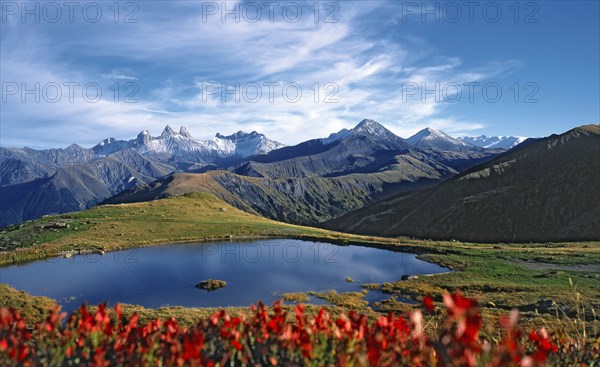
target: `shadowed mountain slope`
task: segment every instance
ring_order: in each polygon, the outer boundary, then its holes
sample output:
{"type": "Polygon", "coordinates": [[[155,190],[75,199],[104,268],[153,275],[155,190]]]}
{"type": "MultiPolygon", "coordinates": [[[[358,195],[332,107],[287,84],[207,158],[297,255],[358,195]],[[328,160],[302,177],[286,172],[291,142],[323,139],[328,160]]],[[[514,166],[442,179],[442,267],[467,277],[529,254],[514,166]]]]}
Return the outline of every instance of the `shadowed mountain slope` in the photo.
{"type": "Polygon", "coordinates": [[[386,198],[395,194],[416,188],[430,187],[440,180],[441,176],[423,177],[424,172],[406,169],[407,174],[399,170],[368,174],[354,174],[341,177],[326,178],[320,177],[298,177],[274,179],[244,176],[225,171],[215,171],[199,174],[184,173],[172,175],[149,184],[144,184],[125,191],[105,201],[110,204],[148,201],[195,192],[208,192],[242,210],[285,222],[300,224],[313,224],[331,219],[361,207],[375,200],[386,198]]]}
{"type": "Polygon", "coordinates": [[[459,142],[465,148],[461,151],[447,151],[429,146],[425,149],[414,145],[397,136],[376,121],[364,120],[351,130],[345,129],[324,139],[313,139],[295,146],[285,147],[266,154],[250,158],[249,161],[231,169],[235,173],[247,176],[278,178],[283,177],[309,177],[313,176],[334,177],[357,173],[381,172],[394,165],[398,156],[419,161],[424,164],[442,171],[448,170],[457,172],[491,158],[500,151],[488,151],[478,147],[459,142]]]}
{"type": "Polygon", "coordinates": [[[83,148],[77,144],[73,144],[68,147],[63,149],[56,149],[36,150],[28,148],[10,148],[0,147],[0,185],[10,185],[23,183],[50,176],[64,166],[78,164],[84,164],[94,159],[94,154],[91,150],[83,148]]]}
{"type": "Polygon", "coordinates": [[[523,144],[488,162],[472,168],[432,188],[397,196],[358,210],[326,223],[325,227],[348,232],[392,236],[409,236],[434,239],[451,239],[482,242],[513,242],[579,240],[600,240],[600,127],[596,125],[586,125],[561,134],[523,144]]]}
{"type": "Polygon", "coordinates": [[[2,206],[0,226],[36,218],[46,214],[70,212],[86,209],[96,204],[102,200],[124,190],[135,186],[141,183],[148,183],[154,181],[156,177],[161,177],[173,172],[173,167],[145,158],[131,150],[113,153],[107,157],[84,164],[67,166],[59,169],[51,176],[37,179],[29,182],[13,185],[2,186],[0,193],[0,199],[2,206]]]}

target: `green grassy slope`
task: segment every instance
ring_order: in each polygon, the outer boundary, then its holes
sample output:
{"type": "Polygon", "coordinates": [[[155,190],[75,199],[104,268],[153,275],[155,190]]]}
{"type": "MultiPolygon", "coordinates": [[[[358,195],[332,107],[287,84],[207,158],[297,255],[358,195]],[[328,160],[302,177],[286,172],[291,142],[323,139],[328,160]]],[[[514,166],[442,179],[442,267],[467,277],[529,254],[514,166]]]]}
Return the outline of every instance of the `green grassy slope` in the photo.
{"type": "MultiPolygon", "coordinates": [[[[346,244],[358,244],[420,254],[421,258],[454,269],[452,273],[422,277],[412,280],[369,285],[384,291],[391,300],[378,305],[379,309],[399,311],[411,306],[392,300],[403,296],[417,301],[425,294],[433,294],[438,300],[444,291],[458,289],[481,300],[485,306],[484,315],[496,315],[498,311],[518,307],[536,317],[533,311],[537,309],[547,315],[555,313],[550,302],[555,301],[568,313],[578,312],[574,300],[578,294],[591,323],[591,309],[600,310],[600,271],[596,270],[600,262],[600,243],[508,244],[500,245],[384,238],[357,236],[276,222],[238,210],[212,195],[205,193],[196,193],[142,203],[100,206],[86,211],[45,218],[6,229],[0,233],[0,265],[64,254],[72,254],[186,241],[206,241],[249,238],[286,237],[317,239],[346,244]],[[61,227],[65,228],[41,228],[42,226],[61,227]]],[[[50,300],[37,297],[31,298],[4,285],[0,289],[0,306],[11,306],[24,309],[34,319],[41,316],[44,309],[55,304],[50,300]]],[[[151,310],[129,305],[128,310],[141,312],[148,317],[166,317],[171,314],[180,316],[188,313],[187,309],[179,307],[151,310]]],[[[347,308],[344,297],[332,296],[327,300],[339,303],[338,307],[347,308]]],[[[206,312],[189,309],[189,319],[206,312]]]]}
{"type": "Polygon", "coordinates": [[[17,226],[5,228],[0,234],[0,265],[43,258],[63,254],[67,252],[78,253],[115,250],[120,248],[189,241],[208,241],[237,238],[283,237],[303,236],[334,236],[333,232],[281,223],[244,212],[229,205],[212,195],[205,193],[191,193],[186,195],[148,202],[128,204],[98,206],[89,210],[44,218],[17,226]],[[41,228],[51,226],[55,223],[68,224],[67,228],[41,228]]]}

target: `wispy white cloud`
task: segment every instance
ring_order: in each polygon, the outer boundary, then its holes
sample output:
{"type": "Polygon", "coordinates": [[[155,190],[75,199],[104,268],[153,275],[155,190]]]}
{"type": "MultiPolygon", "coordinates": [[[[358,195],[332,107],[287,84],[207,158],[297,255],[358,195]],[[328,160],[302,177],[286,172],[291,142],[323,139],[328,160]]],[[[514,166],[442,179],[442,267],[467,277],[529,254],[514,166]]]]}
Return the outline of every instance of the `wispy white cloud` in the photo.
{"type": "Polygon", "coordinates": [[[257,130],[285,143],[292,144],[310,138],[325,136],[344,127],[350,127],[365,117],[377,119],[405,137],[419,127],[430,125],[450,131],[480,129],[484,122],[471,123],[445,115],[449,104],[403,98],[402,83],[428,84],[484,80],[509,71],[519,63],[481,65],[476,68],[465,68],[461,59],[454,55],[425,59],[431,52],[425,40],[391,41],[371,32],[363,23],[370,12],[386,11],[390,2],[340,2],[339,23],[316,23],[310,15],[295,23],[264,20],[258,23],[240,22],[221,22],[219,17],[202,18],[201,8],[191,2],[140,2],[139,23],[119,24],[105,20],[96,24],[61,24],[53,26],[14,22],[9,24],[11,32],[2,32],[2,80],[29,83],[97,82],[103,86],[103,99],[93,104],[78,94],[72,103],[64,98],[58,103],[21,103],[13,99],[2,105],[2,145],[58,146],[74,142],[89,145],[104,137],[128,138],[143,129],[159,132],[166,123],[187,125],[195,136],[208,137],[217,132],[229,133],[239,130],[257,130]],[[231,86],[253,82],[299,83],[304,96],[294,103],[284,100],[278,88],[273,103],[267,97],[267,88],[263,87],[263,96],[256,104],[245,101],[221,103],[219,94],[203,98],[202,84],[206,80],[231,86]],[[133,82],[139,89],[136,95],[139,103],[123,103],[122,98],[130,91],[120,90],[119,101],[115,102],[112,87],[114,82],[133,82]],[[324,103],[323,99],[334,90],[337,103],[324,103]],[[314,101],[314,90],[310,89],[316,82],[320,87],[318,103],[314,101]],[[323,89],[327,82],[338,88],[323,89]]]}
{"type": "Polygon", "coordinates": [[[113,73],[107,74],[100,74],[100,77],[105,79],[118,80],[138,80],[138,78],[133,76],[127,75],[123,73],[119,73],[115,71],[111,72],[113,73]]]}

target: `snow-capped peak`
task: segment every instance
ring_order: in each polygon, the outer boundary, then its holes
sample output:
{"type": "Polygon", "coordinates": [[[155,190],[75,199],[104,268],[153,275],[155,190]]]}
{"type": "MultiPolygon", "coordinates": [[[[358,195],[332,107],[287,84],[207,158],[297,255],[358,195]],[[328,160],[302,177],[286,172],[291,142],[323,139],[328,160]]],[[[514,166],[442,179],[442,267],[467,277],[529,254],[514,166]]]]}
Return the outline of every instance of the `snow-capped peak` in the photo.
{"type": "Polygon", "coordinates": [[[237,133],[227,136],[218,133],[213,141],[218,140],[233,147],[235,155],[242,157],[248,157],[259,154],[264,154],[276,149],[284,147],[284,145],[278,142],[270,140],[266,136],[255,131],[248,133],[239,130],[237,133]]]}
{"type": "Polygon", "coordinates": [[[452,140],[453,138],[449,136],[442,131],[428,127],[421,130],[406,140],[410,143],[415,145],[424,139],[427,140],[432,140],[437,138],[449,140],[452,140]]]}
{"type": "Polygon", "coordinates": [[[366,135],[370,136],[378,141],[382,143],[391,143],[395,144],[399,143],[404,144],[401,138],[397,136],[392,132],[379,123],[373,120],[365,119],[349,131],[349,135],[366,135]]]}
{"type": "Polygon", "coordinates": [[[179,134],[183,136],[188,138],[192,138],[191,134],[185,126],[181,126],[180,129],[179,134]]]}
{"type": "Polygon", "coordinates": [[[255,131],[250,132],[252,133],[247,133],[243,131],[240,130],[240,131],[228,136],[218,133],[216,134],[216,138],[235,141],[237,140],[246,138],[251,137],[263,136],[264,137],[265,136],[255,131]]]}
{"type": "Polygon", "coordinates": [[[105,139],[93,148],[95,153],[99,155],[107,155],[125,149],[133,149],[140,154],[173,158],[185,161],[198,161],[211,162],[218,158],[225,158],[233,156],[246,157],[259,154],[267,153],[272,150],[280,148],[285,145],[271,140],[255,131],[248,133],[240,131],[229,136],[218,134],[213,139],[202,141],[193,138],[186,127],[181,126],[178,133],[167,124],[160,136],[154,137],[146,130],[139,133],[136,139],[127,141],[123,140],[117,140],[113,138],[105,139]]]}
{"type": "Polygon", "coordinates": [[[160,137],[163,138],[170,136],[176,135],[177,133],[168,125],[166,125],[160,137]]]}
{"type": "Polygon", "coordinates": [[[510,149],[524,142],[528,138],[517,136],[490,136],[483,135],[476,137],[463,136],[456,138],[459,140],[478,146],[483,148],[500,149],[510,149]]]}
{"type": "Polygon", "coordinates": [[[112,138],[108,138],[101,141],[98,145],[100,146],[104,146],[110,144],[115,141],[115,138],[111,137],[112,138]]]}
{"type": "Polygon", "coordinates": [[[378,136],[384,134],[390,133],[389,130],[379,123],[373,120],[365,119],[358,124],[352,131],[356,133],[364,133],[378,136]]]}
{"type": "Polygon", "coordinates": [[[432,148],[451,151],[480,150],[480,148],[466,142],[453,138],[442,131],[427,127],[405,140],[416,146],[423,148],[432,148]]]}
{"type": "Polygon", "coordinates": [[[320,139],[323,144],[329,144],[338,141],[340,141],[353,136],[367,136],[383,144],[388,144],[388,146],[394,146],[399,148],[405,145],[402,139],[376,121],[368,119],[364,119],[352,129],[343,129],[336,133],[331,134],[329,137],[320,139]]]}

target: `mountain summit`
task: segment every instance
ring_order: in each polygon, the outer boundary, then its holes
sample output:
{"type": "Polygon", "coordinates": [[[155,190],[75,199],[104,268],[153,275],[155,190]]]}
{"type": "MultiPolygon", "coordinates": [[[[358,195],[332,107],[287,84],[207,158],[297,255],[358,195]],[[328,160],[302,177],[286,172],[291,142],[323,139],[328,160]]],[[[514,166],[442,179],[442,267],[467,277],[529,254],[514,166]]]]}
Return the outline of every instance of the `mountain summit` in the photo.
{"type": "Polygon", "coordinates": [[[372,135],[377,136],[384,136],[390,134],[394,134],[375,120],[365,119],[360,122],[352,131],[355,133],[363,133],[372,135]]]}
{"type": "Polygon", "coordinates": [[[366,136],[383,144],[401,145],[404,146],[405,142],[399,137],[379,123],[376,120],[364,119],[353,128],[351,129],[343,129],[336,133],[331,134],[328,138],[320,139],[325,145],[333,142],[344,140],[352,136],[356,137],[359,136],[366,136]]]}
{"type": "Polygon", "coordinates": [[[186,127],[182,126],[181,125],[179,134],[183,136],[188,138],[192,138],[191,134],[190,133],[186,127]]]}
{"type": "Polygon", "coordinates": [[[433,129],[428,127],[424,129],[407,139],[408,142],[416,146],[423,148],[432,148],[450,151],[466,151],[464,150],[476,151],[481,150],[481,148],[472,144],[470,144],[452,137],[442,131],[433,129]]]}
{"type": "Polygon", "coordinates": [[[217,133],[213,141],[221,141],[230,142],[234,147],[235,155],[244,158],[256,155],[269,153],[270,151],[285,147],[285,145],[267,138],[266,136],[255,131],[248,133],[239,130],[237,133],[227,136],[217,133]]]}
{"type": "MultiPolygon", "coordinates": [[[[166,125],[160,137],[164,138],[167,137],[172,136],[178,134],[168,125],[166,125]]],[[[183,125],[182,128],[184,128],[183,125]]]]}

